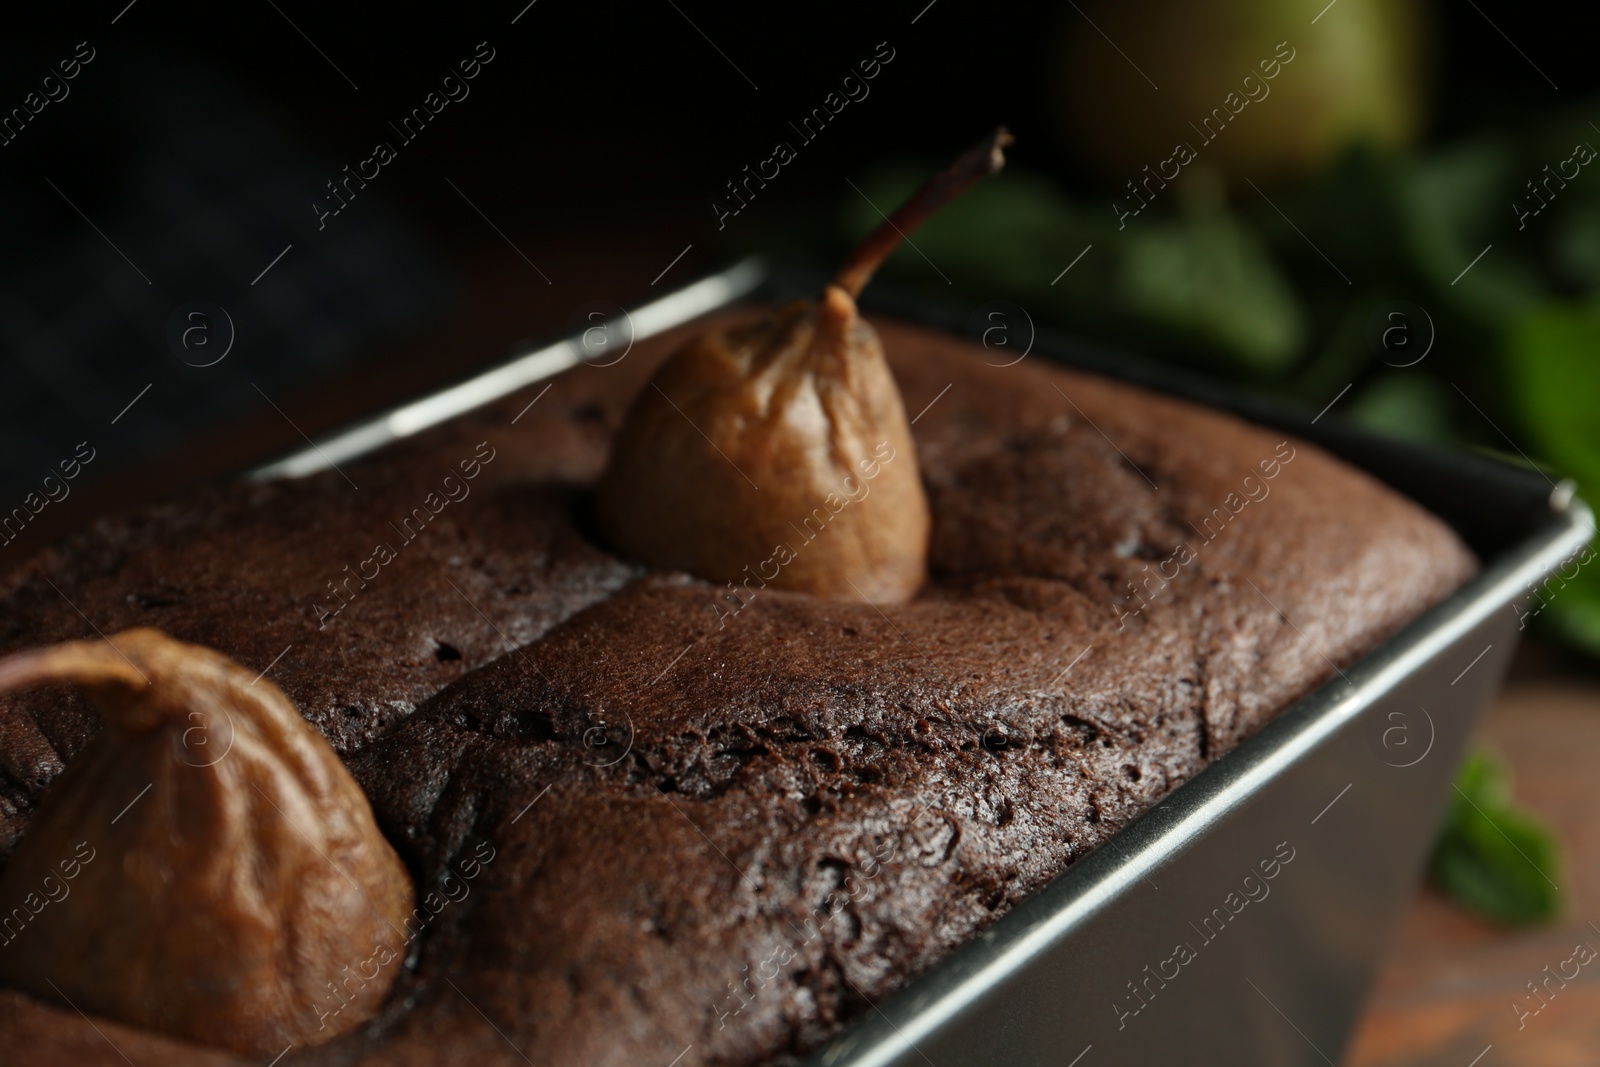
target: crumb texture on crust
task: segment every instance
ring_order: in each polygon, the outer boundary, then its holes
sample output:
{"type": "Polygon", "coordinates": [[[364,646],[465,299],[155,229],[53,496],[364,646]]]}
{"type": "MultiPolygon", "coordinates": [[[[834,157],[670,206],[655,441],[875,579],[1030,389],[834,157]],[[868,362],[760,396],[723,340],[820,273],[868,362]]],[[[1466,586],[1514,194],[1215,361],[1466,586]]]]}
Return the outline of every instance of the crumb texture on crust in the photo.
{"type": "MultiPolygon", "coordinates": [[[[621,365],[571,371],[513,425],[532,389],[399,446],[337,474],[270,486],[232,487],[85,530],[6,576],[0,651],[85,635],[80,608],[104,631],[152,624],[262,668],[289,645],[271,675],[345,759],[414,876],[422,903],[409,966],[375,1025],[317,1050],[291,1050],[284,1064],[666,1064],[692,1044],[696,1064],[791,1063],[1039,888],[1281,711],[1457,587],[1476,564],[1438,519],[1312,446],[1195,406],[1032,361],[993,368],[962,339],[876,320],[910,412],[934,402],[913,428],[934,517],[928,589],[897,608],[831,603],[761,587],[759,577],[734,591],[674,574],[642,574],[588,538],[583,499],[626,402],[686,331],[640,344],[621,365]],[[334,618],[319,628],[314,602],[482,441],[497,457],[334,618]]],[[[66,692],[40,691],[0,700],[0,846],[7,856],[43,788],[98,727],[88,706],[66,692]]],[[[38,1063],[123,1062],[77,1015],[0,990],[0,1034],[39,1049],[38,1063]]],[[[117,1027],[116,1043],[173,1064],[239,1063],[218,1053],[117,1027]]],[[[796,516],[795,553],[826,524],[796,516]]]]}

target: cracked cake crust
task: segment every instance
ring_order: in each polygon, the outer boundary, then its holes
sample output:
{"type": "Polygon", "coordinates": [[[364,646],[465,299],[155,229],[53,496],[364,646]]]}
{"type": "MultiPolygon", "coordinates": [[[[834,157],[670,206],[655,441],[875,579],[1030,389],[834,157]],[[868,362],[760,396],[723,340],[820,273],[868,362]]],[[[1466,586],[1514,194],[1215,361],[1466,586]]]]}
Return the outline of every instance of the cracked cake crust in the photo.
{"type": "MultiPolygon", "coordinates": [[[[415,879],[424,913],[402,979],[373,1024],[323,1047],[290,1051],[283,1064],[623,1064],[683,1062],[730,1065],[792,1062],[939,960],[1468,577],[1476,564],[1442,522],[1310,445],[1180,401],[1036,362],[993,368],[963,339],[875,319],[910,412],[931,406],[913,428],[933,516],[930,584],[913,602],[888,608],[828,602],[746,583],[733,589],[640,568],[611,554],[590,535],[585,501],[628,400],[691,327],[642,343],[618,366],[572,370],[511,426],[542,384],[344,468],[295,482],[231,486],[87,528],[0,579],[0,652],[72,638],[147,624],[224,654],[271,676],[345,760],[415,879]],[[331,617],[328,583],[336,583],[481,444],[495,457],[331,617]]],[[[8,855],[45,787],[99,727],[89,705],[67,691],[0,696],[0,855],[8,855]]],[[[123,1062],[77,1013],[0,990],[0,1039],[33,1047],[38,1064],[123,1062]]],[[[229,1056],[98,1019],[95,1024],[136,1062],[236,1064],[229,1056]]]]}

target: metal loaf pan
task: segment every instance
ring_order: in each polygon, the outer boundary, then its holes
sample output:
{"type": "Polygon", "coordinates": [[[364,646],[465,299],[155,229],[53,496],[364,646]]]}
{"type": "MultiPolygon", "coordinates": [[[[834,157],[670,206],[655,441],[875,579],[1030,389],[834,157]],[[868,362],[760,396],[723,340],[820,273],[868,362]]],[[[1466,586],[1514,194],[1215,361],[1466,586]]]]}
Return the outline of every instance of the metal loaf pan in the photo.
{"type": "MultiPolygon", "coordinates": [[[[1566,483],[1485,456],[1407,444],[1264,400],[1168,367],[1058,337],[1034,336],[1032,354],[1205,404],[1310,440],[1419,502],[1451,525],[1483,562],[1476,578],[1193,779],[814,1056],[807,1067],[1203,1065],[1331,1066],[1338,1061],[1388,941],[1418,882],[1469,735],[1502,681],[1520,635],[1519,598],[1591,539],[1595,519],[1566,483]]],[[[965,325],[946,309],[889,299],[878,309],[949,329],[965,325]]]]}
{"type": "MultiPolygon", "coordinates": [[[[1484,563],[1475,579],[1224,757],[896,996],[880,1004],[812,1058],[807,1067],[1201,1065],[1335,1065],[1394,926],[1417,883],[1469,734],[1502,680],[1522,627],[1514,602],[1591,539],[1595,524],[1588,508],[1539,473],[1476,455],[1408,445],[1276,404],[1146,360],[1057,337],[1031,336],[1030,354],[1217,407],[1309,440],[1385,481],[1450,523],[1484,563]]],[[[258,480],[305,474],[403,437],[579,363],[582,350],[565,338],[526,353],[491,371],[346,430],[251,473],[258,480]]],[[[810,277],[776,278],[749,260],[628,313],[634,338],[645,337],[750,296],[776,300],[817,288],[810,277]]],[[[970,315],[892,295],[866,300],[867,308],[961,332],[970,315]]]]}

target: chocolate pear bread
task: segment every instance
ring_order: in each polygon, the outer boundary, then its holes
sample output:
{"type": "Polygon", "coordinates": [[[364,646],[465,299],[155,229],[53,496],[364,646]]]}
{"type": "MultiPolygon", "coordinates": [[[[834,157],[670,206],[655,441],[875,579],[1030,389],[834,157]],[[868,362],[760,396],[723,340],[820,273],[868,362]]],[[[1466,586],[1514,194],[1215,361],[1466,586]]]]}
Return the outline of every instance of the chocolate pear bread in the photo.
{"type": "MultiPolygon", "coordinates": [[[[393,986],[369,1022],[327,1042],[287,1047],[279,1064],[750,1065],[793,1062],[967,940],[1466,579],[1476,564],[1442,522],[1313,446],[1189,404],[1033,360],[998,368],[960,337],[872,319],[907,410],[930,517],[926,585],[903,604],[849,602],[780,589],[770,575],[817,548],[876,479],[786,516],[794,534],[751,560],[735,581],[643,567],[597,533],[591,495],[627,406],[697,326],[640,343],[615,367],[582,367],[338,470],[290,482],[228,486],[91,527],[8,569],[0,581],[0,653],[149,626],[215,650],[276,685],[344,763],[416,888],[393,986]]],[[[9,987],[0,988],[0,1044],[39,1064],[264,1064],[9,987]]],[[[0,859],[8,860],[56,777],[103,729],[85,696],[55,686],[0,695],[0,859]]],[[[29,914],[0,916],[0,956],[31,935],[29,914]]],[[[99,908],[81,877],[47,908],[99,908]]],[[[883,471],[906,457],[869,454],[883,471]]]]}

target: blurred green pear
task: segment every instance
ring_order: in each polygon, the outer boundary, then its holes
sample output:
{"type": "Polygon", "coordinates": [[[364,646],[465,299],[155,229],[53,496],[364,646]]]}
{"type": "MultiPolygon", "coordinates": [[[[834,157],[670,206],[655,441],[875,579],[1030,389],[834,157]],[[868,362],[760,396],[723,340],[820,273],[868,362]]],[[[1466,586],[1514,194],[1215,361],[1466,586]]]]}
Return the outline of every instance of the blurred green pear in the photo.
{"type": "Polygon", "coordinates": [[[1224,174],[1232,184],[1272,182],[1315,172],[1358,141],[1383,149],[1408,146],[1418,134],[1425,116],[1433,28],[1424,3],[1412,0],[1292,0],[1080,0],[1063,8],[1059,67],[1051,74],[1057,112],[1073,147],[1120,188],[1172,156],[1176,145],[1186,143],[1204,163],[1224,174]]]}

